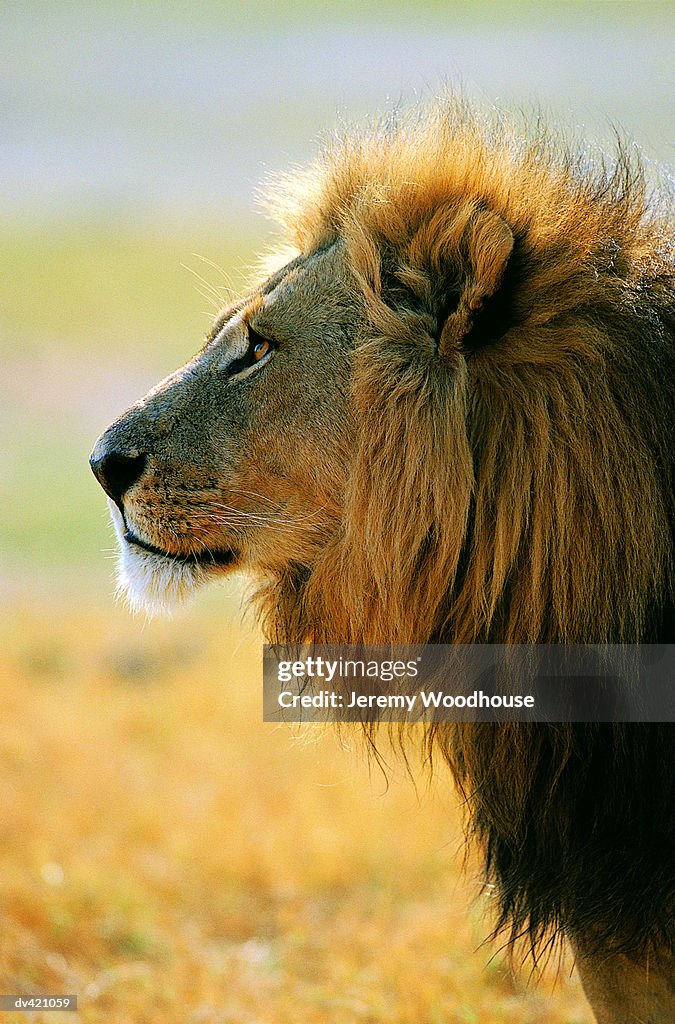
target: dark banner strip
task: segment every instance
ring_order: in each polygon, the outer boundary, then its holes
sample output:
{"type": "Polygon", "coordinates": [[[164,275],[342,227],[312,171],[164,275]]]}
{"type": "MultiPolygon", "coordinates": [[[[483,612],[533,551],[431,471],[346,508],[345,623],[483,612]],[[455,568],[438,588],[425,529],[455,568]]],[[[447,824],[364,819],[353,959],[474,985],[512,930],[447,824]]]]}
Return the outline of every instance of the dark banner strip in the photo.
{"type": "Polygon", "coordinates": [[[675,645],[333,645],[265,645],[263,661],[264,720],[272,722],[509,722],[647,722],[675,720],[675,645]]]}

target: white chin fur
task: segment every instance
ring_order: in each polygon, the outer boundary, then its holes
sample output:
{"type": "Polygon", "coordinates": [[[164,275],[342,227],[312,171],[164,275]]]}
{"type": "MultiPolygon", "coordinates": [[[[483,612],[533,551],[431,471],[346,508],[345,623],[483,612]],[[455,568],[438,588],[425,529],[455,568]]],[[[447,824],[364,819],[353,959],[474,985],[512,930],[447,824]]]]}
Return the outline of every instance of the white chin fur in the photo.
{"type": "Polygon", "coordinates": [[[133,612],[144,612],[149,616],[170,614],[175,608],[189,598],[196,588],[208,581],[208,573],[201,565],[182,562],[151,553],[127,542],[124,538],[125,529],[121,514],[113,502],[109,500],[110,511],[118,542],[119,554],[117,569],[117,593],[133,612]]]}

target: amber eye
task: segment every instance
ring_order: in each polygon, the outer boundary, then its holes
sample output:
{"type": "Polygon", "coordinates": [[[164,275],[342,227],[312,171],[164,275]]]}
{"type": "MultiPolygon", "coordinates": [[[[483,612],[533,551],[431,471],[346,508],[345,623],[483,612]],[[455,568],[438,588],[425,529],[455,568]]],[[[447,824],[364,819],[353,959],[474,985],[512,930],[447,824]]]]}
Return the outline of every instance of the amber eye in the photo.
{"type": "Polygon", "coordinates": [[[275,347],[274,343],[258,334],[249,326],[248,328],[249,344],[244,354],[237,359],[232,361],[227,368],[227,373],[230,377],[235,376],[252,366],[262,361],[275,347]]]}
{"type": "Polygon", "coordinates": [[[252,352],[252,357],[255,362],[259,362],[271,349],[271,343],[264,339],[260,339],[253,345],[252,352]]]}

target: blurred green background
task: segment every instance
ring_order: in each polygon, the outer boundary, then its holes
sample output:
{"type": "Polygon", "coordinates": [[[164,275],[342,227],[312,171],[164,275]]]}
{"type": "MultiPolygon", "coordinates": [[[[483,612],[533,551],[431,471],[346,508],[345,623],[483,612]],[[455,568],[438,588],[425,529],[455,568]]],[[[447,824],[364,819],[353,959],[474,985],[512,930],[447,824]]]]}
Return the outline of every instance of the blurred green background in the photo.
{"type": "Polygon", "coordinates": [[[312,157],[321,133],[382,110],[392,103],[432,95],[446,82],[460,82],[472,98],[528,109],[536,104],[585,141],[609,139],[616,123],[641,145],[648,160],[668,160],[672,153],[672,4],[644,3],[394,3],[232,2],[17,3],[4,1],[1,14],[0,113],[0,344],[2,348],[2,507],[0,545],[3,589],[18,590],[50,577],[104,587],[111,566],[100,555],[111,544],[102,497],[88,471],[85,458],[96,436],[113,416],[198,347],[213,309],[200,295],[197,273],[217,288],[241,287],[248,266],[272,230],[254,204],[254,193],[266,174],[312,157]]]}

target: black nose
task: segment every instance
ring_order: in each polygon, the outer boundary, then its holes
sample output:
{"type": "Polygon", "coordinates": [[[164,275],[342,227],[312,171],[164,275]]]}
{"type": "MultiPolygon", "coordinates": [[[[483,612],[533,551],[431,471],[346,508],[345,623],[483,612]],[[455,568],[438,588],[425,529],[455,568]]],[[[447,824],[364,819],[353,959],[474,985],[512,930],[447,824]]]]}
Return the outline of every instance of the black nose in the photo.
{"type": "Polygon", "coordinates": [[[146,454],[125,455],[115,452],[96,458],[93,452],[90,458],[90,463],[92,470],[106,493],[120,506],[123,496],[128,490],[139,478],[143,471],[146,461],[146,454]]]}

